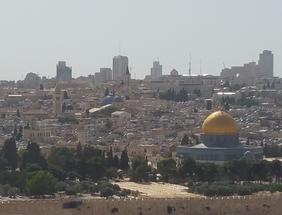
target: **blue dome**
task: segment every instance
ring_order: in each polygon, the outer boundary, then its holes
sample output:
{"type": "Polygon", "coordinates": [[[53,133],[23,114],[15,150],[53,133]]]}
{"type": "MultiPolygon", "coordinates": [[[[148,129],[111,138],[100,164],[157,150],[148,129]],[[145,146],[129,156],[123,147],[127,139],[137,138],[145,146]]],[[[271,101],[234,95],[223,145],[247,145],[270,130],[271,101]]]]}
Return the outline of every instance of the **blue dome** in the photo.
{"type": "Polygon", "coordinates": [[[111,104],[115,102],[121,102],[123,101],[121,97],[116,95],[109,95],[105,97],[104,97],[101,102],[103,105],[111,104]]]}

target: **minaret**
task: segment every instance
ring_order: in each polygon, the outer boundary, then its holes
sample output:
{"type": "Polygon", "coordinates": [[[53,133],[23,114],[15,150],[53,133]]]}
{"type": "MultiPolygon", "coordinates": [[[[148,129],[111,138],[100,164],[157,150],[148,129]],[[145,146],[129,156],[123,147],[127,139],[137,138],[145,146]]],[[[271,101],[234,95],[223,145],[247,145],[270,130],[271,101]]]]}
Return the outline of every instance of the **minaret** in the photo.
{"type": "Polygon", "coordinates": [[[62,113],[62,109],[63,97],[63,93],[60,86],[57,84],[55,88],[54,94],[53,96],[54,108],[54,112],[55,116],[57,116],[62,113]]]}

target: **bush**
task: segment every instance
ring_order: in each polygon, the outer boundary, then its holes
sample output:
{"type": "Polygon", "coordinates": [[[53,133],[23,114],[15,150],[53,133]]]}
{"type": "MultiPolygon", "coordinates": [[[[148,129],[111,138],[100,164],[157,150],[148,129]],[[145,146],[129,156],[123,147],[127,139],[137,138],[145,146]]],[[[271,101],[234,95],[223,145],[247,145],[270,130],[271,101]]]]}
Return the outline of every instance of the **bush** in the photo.
{"type": "Polygon", "coordinates": [[[82,181],[81,183],[83,191],[86,192],[91,193],[95,193],[99,192],[99,188],[98,187],[94,182],[88,181],[82,181]]]}
{"type": "Polygon", "coordinates": [[[81,184],[73,184],[66,188],[66,194],[69,195],[75,195],[79,193],[82,193],[83,192],[83,188],[81,184]]]}
{"type": "Polygon", "coordinates": [[[114,195],[115,193],[114,189],[110,187],[105,187],[99,192],[101,193],[100,196],[103,197],[108,197],[114,195]]]}
{"type": "Polygon", "coordinates": [[[65,191],[67,187],[67,184],[65,182],[61,181],[57,183],[55,187],[56,191],[65,191]]]}
{"type": "Polygon", "coordinates": [[[53,194],[55,191],[55,186],[57,182],[56,178],[50,173],[45,171],[36,171],[27,181],[27,186],[28,190],[32,195],[36,195],[53,194]]]}
{"type": "Polygon", "coordinates": [[[131,194],[131,190],[125,189],[123,190],[121,190],[119,194],[119,196],[126,197],[131,194]]]}
{"type": "Polygon", "coordinates": [[[269,187],[269,191],[273,193],[274,192],[282,192],[282,184],[271,184],[269,187]]]}
{"type": "Polygon", "coordinates": [[[103,197],[108,197],[114,195],[118,195],[121,190],[119,186],[118,185],[114,185],[108,182],[101,182],[98,184],[98,188],[100,191],[100,196],[103,197]]]}
{"type": "Polygon", "coordinates": [[[247,195],[251,195],[253,191],[252,190],[250,186],[243,186],[245,185],[241,186],[239,185],[238,187],[237,185],[236,192],[237,194],[241,196],[247,195]]]}
{"type": "Polygon", "coordinates": [[[10,186],[9,184],[4,184],[6,185],[0,185],[0,195],[6,197],[15,197],[16,195],[17,193],[18,195],[18,188],[10,186]]]}
{"type": "Polygon", "coordinates": [[[190,189],[193,192],[201,194],[208,196],[222,196],[239,195],[243,196],[246,195],[250,195],[257,192],[265,190],[269,190],[268,185],[250,183],[236,184],[229,182],[216,182],[209,184],[210,183],[196,184],[191,186],[190,189]]]}

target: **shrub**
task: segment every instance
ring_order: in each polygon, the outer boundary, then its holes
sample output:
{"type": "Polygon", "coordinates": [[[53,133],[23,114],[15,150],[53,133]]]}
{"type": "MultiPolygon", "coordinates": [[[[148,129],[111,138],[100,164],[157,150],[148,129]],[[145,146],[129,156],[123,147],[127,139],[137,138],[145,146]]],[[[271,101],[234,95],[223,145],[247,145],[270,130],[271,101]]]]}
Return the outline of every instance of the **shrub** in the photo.
{"type": "Polygon", "coordinates": [[[75,195],[79,193],[82,193],[83,192],[83,188],[81,184],[73,184],[66,188],[66,194],[69,195],[75,195]]]}
{"type": "Polygon", "coordinates": [[[282,192],[282,184],[271,184],[269,187],[269,191],[273,193],[274,192],[282,192]]]}
{"type": "Polygon", "coordinates": [[[27,186],[28,190],[32,195],[36,195],[53,194],[55,191],[56,179],[51,173],[44,171],[36,171],[27,181],[27,186]]]}
{"type": "Polygon", "coordinates": [[[56,191],[65,191],[67,187],[67,184],[65,182],[61,181],[57,183],[55,187],[56,191]]]}
{"type": "Polygon", "coordinates": [[[103,188],[102,188],[100,196],[103,197],[108,197],[114,195],[115,192],[113,188],[109,187],[105,187],[103,188]]]}

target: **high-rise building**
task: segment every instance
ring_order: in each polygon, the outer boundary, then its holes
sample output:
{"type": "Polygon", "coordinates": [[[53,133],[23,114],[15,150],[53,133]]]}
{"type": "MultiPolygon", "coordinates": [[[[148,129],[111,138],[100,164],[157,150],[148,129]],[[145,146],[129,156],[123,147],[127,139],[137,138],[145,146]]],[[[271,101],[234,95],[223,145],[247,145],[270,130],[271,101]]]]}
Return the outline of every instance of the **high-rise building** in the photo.
{"type": "Polygon", "coordinates": [[[153,67],[151,69],[151,79],[154,80],[159,79],[162,75],[162,65],[160,65],[159,61],[154,61],[153,63],[153,67]]]}
{"type": "Polygon", "coordinates": [[[221,78],[222,76],[223,80],[231,82],[233,84],[242,84],[251,85],[255,84],[257,80],[268,78],[273,78],[273,61],[274,63],[272,51],[265,50],[259,55],[259,59],[258,63],[254,62],[247,63],[242,66],[234,66],[230,68],[224,68],[221,73],[221,78]]]}
{"type": "Polygon", "coordinates": [[[127,76],[126,76],[128,69],[128,57],[124,56],[115,56],[113,59],[113,80],[118,81],[125,81],[127,76]]]}
{"type": "Polygon", "coordinates": [[[72,68],[67,66],[66,67],[66,62],[64,61],[59,61],[57,65],[57,77],[56,75],[57,81],[68,81],[72,80],[72,68]]]}
{"type": "Polygon", "coordinates": [[[259,69],[259,74],[260,78],[272,78],[274,73],[273,71],[273,67],[274,59],[273,54],[272,52],[268,50],[265,50],[260,54],[259,59],[259,63],[258,61],[259,69]]]}
{"type": "Polygon", "coordinates": [[[105,80],[105,81],[109,81],[112,80],[112,69],[110,68],[100,68],[100,73],[102,73],[105,80]]]}
{"type": "Polygon", "coordinates": [[[111,80],[112,80],[112,69],[110,68],[100,68],[100,72],[96,73],[95,74],[95,84],[98,85],[105,83],[111,80]]]}

